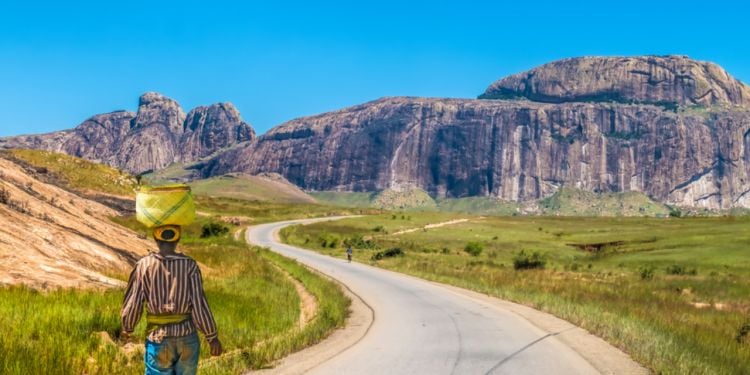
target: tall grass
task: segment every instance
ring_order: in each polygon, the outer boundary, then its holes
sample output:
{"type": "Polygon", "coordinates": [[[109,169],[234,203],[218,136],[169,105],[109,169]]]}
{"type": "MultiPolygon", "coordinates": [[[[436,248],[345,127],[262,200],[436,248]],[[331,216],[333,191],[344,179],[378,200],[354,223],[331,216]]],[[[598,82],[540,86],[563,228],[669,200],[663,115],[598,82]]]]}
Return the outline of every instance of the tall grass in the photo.
{"type": "MultiPolygon", "coordinates": [[[[200,238],[201,226],[212,219],[204,218],[187,228],[178,250],[188,254],[203,265],[204,285],[209,303],[213,311],[226,354],[220,357],[209,358],[208,345],[201,343],[201,374],[235,374],[250,368],[266,367],[285,355],[324,338],[332,329],[343,324],[348,312],[348,301],[336,284],[315,274],[293,261],[234,240],[227,234],[218,237],[200,238]],[[300,301],[295,289],[278,267],[297,278],[319,301],[318,315],[301,331],[298,327],[300,301]]],[[[5,287],[0,289],[0,374],[130,374],[144,372],[142,348],[126,352],[118,337],[120,331],[119,314],[124,290],[58,290],[41,292],[22,287],[5,287]]],[[[145,340],[145,325],[142,320],[135,332],[136,344],[145,340]]],[[[121,224],[144,232],[132,218],[117,218],[121,224]]],[[[127,274],[112,275],[124,279],[127,274]]]]}
{"type": "Polygon", "coordinates": [[[405,251],[406,256],[370,262],[375,265],[429,279],[468,288],[550,312],[589,330],[631,354],[633,358],[659,374],[747,374],[750,370],[750,344],[737,342],[738,332],[750,319],[750,252],[747,245],[750,238],[750,220],[735,218],[648,219],[640,218],[474,218],[466,223],[396,235],[391,233],[451,219],[449,215],[409,213],[413,217],[389,214],[289,228],[282,233],[286,241],[330,254],[340,254],[341,249],[322,248],[319,238],[368,239],[370,246],[355,249],[355,259],[366,261],[381,249],[399,247],[405,251]],[[543,270],[514,270],[513,261],[523,249],[528,253],[538,252],[548,262],[543,270]],[[462,250],[468,243],[482,243],[485,251],[473,257],[462,250]],[[654,270],[651,279],[640,277],[643,266],[654,270]],[[689,273],[675,274],[674,269],[690,269],[689,273]],[[599,252],[589,252],[580,249],[601,247],[599,252]]]}

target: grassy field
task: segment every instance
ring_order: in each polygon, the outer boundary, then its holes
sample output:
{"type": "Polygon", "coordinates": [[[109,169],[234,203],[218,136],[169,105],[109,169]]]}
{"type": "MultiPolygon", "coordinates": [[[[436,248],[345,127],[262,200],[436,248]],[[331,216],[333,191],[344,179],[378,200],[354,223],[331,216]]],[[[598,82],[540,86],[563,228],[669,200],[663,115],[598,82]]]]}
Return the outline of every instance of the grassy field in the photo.
{"type": "MultiPolygon", "coordinates": [[[[231,231],[218,237],[200,238],[203,223],[213,222],[213,218],[204,217],[187,228],[180,249],[204,265],[205,288],[227,353],[219,358],[208,358],[207,345],[202,343],[201,374],[234,374],[249,368],[262,368],[289,353],[322,339],[334,328],[343,324],[348,313],[349,302],[336,284],[313,273],[297,263],[264,250],[232,240],[231,231]],[[293,286],[277,266],[300,281],[319,300],[319,309],[315,318],[302,330],[298,329],[299,298],[293,286]]],[[[119,339],[119,311],[124,290],[94,291],[66,290],[40,292],[20,287],[0,287],[0,368],[1,374],[76,374],[89,373],[126,374],[143,372],[142,351],[125,352],[119,339]]],[[[115,220],[138,231],[144,232],[133,218],[120,218],[115,220]]],[[[145,326],[142,322],[136,332],[137,342],[143,342],[145,326]]],[[[274,207],[276,215],[294,216],[294,207],[286,214],[281,207],[274,207]]],[[[111,275],[126,280],[127,274],[111,275]]]]}
{"type": "Polygon", "coordinates": [[[220,217],[236,216],[246,218],[252,223],[256,224],[284,220],[330,216],[346,215],[375,214],[384,211],[368,208],[353,208],[335,207],[316,204],[291,204],[241,200],[241,199],[208,197],[204,196],[197,196],[197,206],[200,212],[210,215],[220,217]]]}
{"type": "Polygon", "coordinates": [[[589,330],[631,354],[634,359],[658,373],[671,374],[748,374],[750,369],[750,289],[750,219],[728,217],[704,218],[612,218],[482,217],[442,213],[409,212],[374,216],[288,228],[281,233],[288,242],[340,257],[346,243],[354,246],[356,260],[421,277],[483,292],[550,312],[589,330]],[[424,225],[459,220],[469,219],[428,230],[424,225]],[[384,250],[400,248],[404,256],[388,257],[384,250]]]}
{"type": "MultiPolygon", "coordinates": [[[[386,190],[375,193],[326,191],[308,193],[321,203],[335,206],[364,208],[368,207],[399,211],[420,211],[468,213],[503,216],[514,216],[526,214],[565,216],[636,216],[662,217],[667,216],[671,213],[670,207],[654,201],[644,194],[637,192],[609,193],[594,193],[572,188],[562,188],[549,197],[531,202],[512,202],[486,197],[440,198],[435,200],[422,190],[415,188],[405,188],[400,191],[386,190]]],[[[712,213],[695,209],[694,215],[706,215],[712,213]]]]}
{"type": "Polygon", "coordinates": [[[36,150],[9,149],[11,150],[0,150],[0,155],[24,165],[32,167],[43,180],[49,180],[55,184],[73,191],[92,191],[124,196],[133,195],[137,180],[128,174],[104,165],[95,163],[68,155],[36,150]]]}
{"type": "Polygon", "coordinates": [[[230,174],[199,180],[191,181],[189,184],[195,194],[205,196],[231,198],[254,201],[272,202],[279,203],[298,203],[313,204],[317,203],[314,198],[308,195],[297,187],[289,183],[279,176],[274,178],[269,176],[253,176],[241,174],[230,174]]]}
{"type": "Polygon", "coordinates": [[[370,207],[374,198],[377,193],[365,192],[347,192],[325,191],[321,191],[319,192],[308,192],[308,194],[315,198],[318,202],[329,205],[347,207],[370,207]]]}

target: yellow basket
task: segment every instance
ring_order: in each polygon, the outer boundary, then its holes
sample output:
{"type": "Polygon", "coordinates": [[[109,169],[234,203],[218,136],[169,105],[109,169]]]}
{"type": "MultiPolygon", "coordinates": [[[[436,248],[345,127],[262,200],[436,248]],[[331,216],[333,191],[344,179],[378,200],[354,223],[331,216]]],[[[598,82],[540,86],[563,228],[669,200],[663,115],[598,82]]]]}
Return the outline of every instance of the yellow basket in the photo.
{"type": "Polygon", "coordinates": [[[139,222],[150,228],[166,225],[187,225],[193,222],[195,218],[195,206],[190,187],[183,184],[177,184],[173,185],[169,185],[149,187],[144,186],[137,191],[136,198],[136,217],[139,222]]]}

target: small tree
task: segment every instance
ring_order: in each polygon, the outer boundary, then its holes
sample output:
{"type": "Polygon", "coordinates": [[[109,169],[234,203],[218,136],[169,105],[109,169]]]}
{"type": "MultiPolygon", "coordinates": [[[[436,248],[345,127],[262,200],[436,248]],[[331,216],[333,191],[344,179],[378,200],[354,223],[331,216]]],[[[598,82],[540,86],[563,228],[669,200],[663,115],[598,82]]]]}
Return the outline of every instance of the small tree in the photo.
{"type": "Polygon", "coordinates": [[[229,228],[225,226],[214,222],[210,222],[212,223],[202,225],[202,229],[201,238],[206,238],[224,235],[229,232],[229,228]]]}
{"type": "Polygon", "coordinates": [[[533,269],[542,269],[546,266],[546,261],[540,253],[536,252],[530,254],[522,250],[514,258],[514,269],[518,270],[533,269]]]}
{"type": "Polygon", "coordinates": [[[468,242],[463,250],[472,256],[479,256],[482,252],[484,247],[482,243],[476,242],[468,242]]]}

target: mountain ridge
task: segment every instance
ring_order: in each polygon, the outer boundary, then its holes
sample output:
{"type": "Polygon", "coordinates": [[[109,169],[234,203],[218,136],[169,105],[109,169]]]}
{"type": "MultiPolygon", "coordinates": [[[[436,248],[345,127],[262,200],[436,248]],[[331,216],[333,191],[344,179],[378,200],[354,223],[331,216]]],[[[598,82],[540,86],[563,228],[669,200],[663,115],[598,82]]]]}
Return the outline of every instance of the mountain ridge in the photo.
{"type": "Polygon", "coordinates": [[[255,132],[251,125],[242,119],[237,109],[229,102],[196,107],[186,114],[175,100],[154,92],[142,94],[139,99],[137,112],[121,110],[92,116],[73,129],[43,134],[0,138],[0,148],[31,148],[64,153],[113,166],[133,173],[137,173],[164,168],[175,162],[192,162],[211,155],[220,150],[255,138],[255,132]]]}
{"type": "MultiPolygon", "coordinates": [[[[168,160],[190,161],[198,176],[209,177],[232,173],[277,173],[307,191],[377,191],[414,187],[424,190],[437,199],[482,196],[517,202],[532,201],[548,197],[564,187],[599,193],[636,191],[669,205],[713,209],[727,209],[750,206],[750,88],[717,65],[674,55],[670,56],[586,57],[558,60],[493,82],[478,99],[387,97],[334,111],[290,120],[275,127],[262,136],[241,136],[206,148],[214,153],[194,152],[182,159],[175,157],[176,151],[139,143],[141,149],[152,153],[146,159],[160,161],[155,166],[164,167],[168,160]]],[[[188,121],[166,102],[160,122],[152,128],[188,121]]],[[[220,122],[236,124],[242,119],[228,115],[220,122]]],[[[135,162],[117,160],[127,166],[148,164],[143,159],[135,162]]]]}

